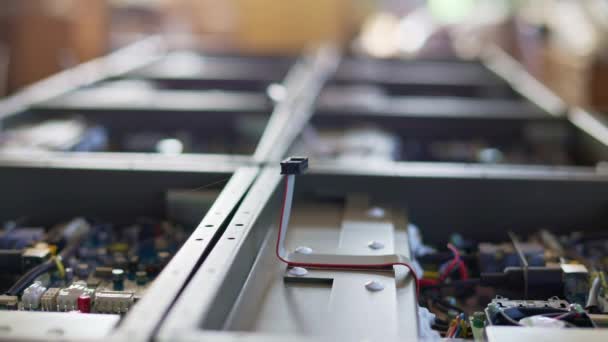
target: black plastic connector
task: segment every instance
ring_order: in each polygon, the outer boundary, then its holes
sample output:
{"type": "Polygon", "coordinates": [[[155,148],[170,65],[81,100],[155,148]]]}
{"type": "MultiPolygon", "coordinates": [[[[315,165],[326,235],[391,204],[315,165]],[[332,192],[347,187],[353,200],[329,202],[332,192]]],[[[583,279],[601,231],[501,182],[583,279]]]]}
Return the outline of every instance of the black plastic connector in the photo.
{"type": "Polygon", "coordinates": [[[308,157],[291,157],[284,160],[280,163],[281,167],[281,174],[286,175],[299,175],[304,173],[308,168],[308,157]]]}

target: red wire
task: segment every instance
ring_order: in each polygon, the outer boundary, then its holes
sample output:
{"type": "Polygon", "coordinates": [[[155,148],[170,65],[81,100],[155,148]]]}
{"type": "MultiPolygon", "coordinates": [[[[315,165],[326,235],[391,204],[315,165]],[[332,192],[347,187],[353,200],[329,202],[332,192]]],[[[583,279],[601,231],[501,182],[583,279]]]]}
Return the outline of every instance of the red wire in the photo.
{"type": "Polygon", "coordinates": [[[450,243],[447,246],[454,254],[455,259],[458,260],[459,272],[462,280],[463,279],[464,280],[468,279],[468,269],[467,269],[465,264],[462,260],[461,256],[457,248],[455,247],[450,243]]]}
{"type": "Polygon", "coordinates": [[[447,247],[453,252],[454,256],[452,260],[448,265],[442,274],[440,275],[439,282],[443,282],[446,279],[456,266],[459,266],[459,271],[461,279],[465,280],[468,279],[468,271],[465,264],[461,259],[460,253],[459,253],[458,249],[454,247],[451,243],[448,243],[447,247]]]}
{"type": "Polygon", "coordinates": [[[399,265],[404,266],[409,269],[411,274],[415,281],[417,298],[419,295],[419,289],[420,287],[419,280],[412,266],[408,264],[404,263],[367,264],[338,264],[316,263],[296,263],[288,261],[281,256],[279,251],[282,231],[283,230],[282,223],[285,207],[288,189],[288,180],[286,175],[285,180],[285,188],[284,192],[279,225],[279,229],[275,252],[278,259],[290,266],[335,269],[359,269],[382,268],[386,268],[399,265]]]}

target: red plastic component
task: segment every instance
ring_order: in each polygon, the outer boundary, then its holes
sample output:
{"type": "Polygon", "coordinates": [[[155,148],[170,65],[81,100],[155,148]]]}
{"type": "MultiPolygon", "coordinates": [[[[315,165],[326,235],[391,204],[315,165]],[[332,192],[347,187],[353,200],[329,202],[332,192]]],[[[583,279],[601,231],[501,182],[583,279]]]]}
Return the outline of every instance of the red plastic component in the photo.
{"type": "Polygon", "coordinates": [[[77,298],[77,304],[78,310],[82,313],[90,313],[91,311],[91,303],[92,301],[90,296],[85,294],[82,295],[77,298]]]}

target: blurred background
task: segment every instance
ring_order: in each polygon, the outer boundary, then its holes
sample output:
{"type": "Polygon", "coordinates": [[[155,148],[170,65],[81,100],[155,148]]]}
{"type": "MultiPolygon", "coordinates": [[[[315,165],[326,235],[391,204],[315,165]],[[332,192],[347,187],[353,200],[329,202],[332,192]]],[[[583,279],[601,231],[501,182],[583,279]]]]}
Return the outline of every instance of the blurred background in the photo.
{"type": "Polygon", "coordinates": [[[293,55],[321,41],[333,41],[349,48],[354,52],[380,57],[419,57],[474,56],[485,41],[500,45],[524,64],[532,74],[546,83],[570,104],[608,110],[608,97],[603,93],[608,78],[608,0],[427,0],[332,0],[318,1],[224,0],[0,0],[0,96],[6,96],[38,80],[83,62],[108,53],[149,35],[161,35],[177,47],[202,48],[206,51],[267,55],[293,55]]]}

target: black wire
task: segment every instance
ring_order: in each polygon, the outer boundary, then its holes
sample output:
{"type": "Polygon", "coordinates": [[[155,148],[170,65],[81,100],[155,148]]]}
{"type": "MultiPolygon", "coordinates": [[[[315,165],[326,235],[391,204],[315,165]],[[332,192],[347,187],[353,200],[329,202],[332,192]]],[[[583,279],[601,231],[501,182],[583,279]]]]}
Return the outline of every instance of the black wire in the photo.
{"type": "Polygon", "coordinates": [[[18,279],[11,287],[7,292],[7,295],[14,296],[18,295],[38,277],[43,274],[52,270],[56,265],[53,260],[48,260],[31,269],[18,279]]]}
{"type": "MultiPolygon", "coordinates": [[[[48,260],[36,266],[28,271],[15,282],[7,292],[8,295],[13,296],[17,296],[38,277],[43,274],[49,272],[54,269],[57,265],[54,260],[48,260]]],[[[59,256],[62,260],[66,260],[74,254],[84,238],[88,236],[88,234],[77,234],[62,250],[59,254],[59,256]]]]}

